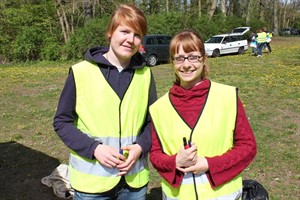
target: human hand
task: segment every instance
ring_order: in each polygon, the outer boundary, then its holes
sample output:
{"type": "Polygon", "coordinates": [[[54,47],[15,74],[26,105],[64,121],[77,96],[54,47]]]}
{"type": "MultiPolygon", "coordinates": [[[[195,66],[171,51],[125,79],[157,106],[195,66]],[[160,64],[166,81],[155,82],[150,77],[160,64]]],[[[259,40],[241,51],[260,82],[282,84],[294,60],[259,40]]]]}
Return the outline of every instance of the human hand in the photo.
{"type": "Polygon", "coordinates": [[[121,154],[114,148],[107,145],[101,144],[99,144],[94,151],[94,155],[97,160],[103,165],[110,168],[113,168],[120,164],[124,163],[124,162],[126,158],[121,154]]]}
{"type": "Polygon", "coordinates": [[[190,148],[186,149],[183,147],[182,146],[176,156],[176,166],[181,167],[189,167],[196,164],[197,160],[197,147],[194,142],[190,148]]]}
{"type": "Polygon", "coordinates": [[[129,151],[128,152],[128,156],[124,163],[122,163],[116,166],[117,168],[118,170],[119,168],[120,173],[117,174],[120,176],[127,174],[130,169],[131,169],[134,164],[139,158],[142,152],[142,148],[137,144],[132,144],[134,145],[130,145],[125,147],[120,148],[124,151],[125,150],[129,151]]]}
{"type": "Polygon", "coordinates": [[[185,168],[183,167],[175,167],[179,170],[185,173],[192,172],[190,173],[199,174],[204,173],[209,170],[209,168],[208,163],[206,158],[198,156],[197,159],[197,160],[196,164],[185,168]]]}

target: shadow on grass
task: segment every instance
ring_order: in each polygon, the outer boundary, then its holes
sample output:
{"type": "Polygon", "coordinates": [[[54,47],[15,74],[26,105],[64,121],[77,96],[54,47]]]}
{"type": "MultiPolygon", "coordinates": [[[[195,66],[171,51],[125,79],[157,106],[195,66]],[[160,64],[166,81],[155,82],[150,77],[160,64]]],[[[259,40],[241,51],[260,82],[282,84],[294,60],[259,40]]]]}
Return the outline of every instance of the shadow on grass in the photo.
{"type": "Polygon", "coordinates": [[[50,200],[56,200],[60,199],[54,195],[52,188],[49,188],[41,183],[41,179],[46,176],[50,175],[53,170],[60,164],[59,160],[15,142],[8,142],[6,143],[1,143],[0,146],[0,191],[0,199],[3,200],[22,199],[26,200],[32,199],[41,200],[45,199],[50,200]]]}
{"type": "MultiPolygon", "coordinates": [[[[49,156],[43,153],[27,147],[23,145],[16,142],[8,142],[6,143],[0,143],[0,200],[61,200],[54,195],[52,188],[49,188],[41,183],[41,179],[46,176],[50,175],[53,171],[60,163],[58,159],[49,156]]],[[[155,187],[150,189],[147,195],[147,200],[157,200],[162,199],[161,191],[161,187],[155,187]]]]}

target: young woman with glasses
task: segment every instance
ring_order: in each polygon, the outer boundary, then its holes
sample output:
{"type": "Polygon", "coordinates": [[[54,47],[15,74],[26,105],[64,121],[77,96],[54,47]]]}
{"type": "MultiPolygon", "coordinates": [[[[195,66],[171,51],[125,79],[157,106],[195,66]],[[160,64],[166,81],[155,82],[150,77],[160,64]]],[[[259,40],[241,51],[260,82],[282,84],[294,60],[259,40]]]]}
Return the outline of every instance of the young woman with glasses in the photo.
{"type": "Polygon", "coordinates": [[[176,79],[169,92],[155,102],[150,108],[150,112],[152,119],[152,147],[150,153],[150,160],[162,178],[162,185],[163,199],[224,199],[239,199],[242,194],[242,179],[240,174],[250,163],[256,155],[256,142],[241,101],[238,96],[237,88],[215,82],[208,79],[207,55],[205,53],[204,42],[197,33],[189,30],[185,30],[178,33],[172,38],[170,46],[170,54],[172,66],[175,73],[176,79]]]}

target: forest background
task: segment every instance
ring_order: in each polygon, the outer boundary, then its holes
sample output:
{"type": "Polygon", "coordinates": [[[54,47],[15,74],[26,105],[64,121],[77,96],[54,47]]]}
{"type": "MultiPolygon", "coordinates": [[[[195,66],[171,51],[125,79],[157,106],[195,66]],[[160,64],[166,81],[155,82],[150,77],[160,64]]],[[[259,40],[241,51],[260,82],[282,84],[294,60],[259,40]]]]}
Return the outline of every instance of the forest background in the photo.
{"type": "MultiPolygon", "coordinates": [[[[145,13],[149,23],[149,33],[160,33],[172,35],[183,28],[192,28],[200,32],[204,39],[216,34],[229,32],[234,28],[240,26],[250,26],[253,31],[264,26],[275,33],[271,43],[273,51],[270,55],[265,52],[261,59],[252,56],[249,50],[242,55],[223,56],[207,60],[211,70],[211,80],[238,87],[250,122],[257,139],[258,154],[255,160],[243,173],[243,177],[257,180],[265,186],[272,200],[299,199],[300,171],[299,161],[300,127],[299,115],[300,85],[299,69],[300,65],[300,37],[277,37],[282,28],[289,27],[300,29],[300,0],[234,0],[212,1],[208,0],[170,1],[134,1],[92,0],[0,0],[0,164],[0,200],[23,199],[45,199],[58,200],[51,189],[41,184],[41,178],[48,175],[61,163],[67,163],[69,150],[53,131],[52,122],[57,102],[67,76],[69,67],[80,59],[86,48],[97,45],[107,45],[104,35],[109,16],[117,4],[130,2],[139,6],[145,13]]],[[[152,67],[157,84],[158,96],[162,96],[170,87],[175,77],[169,64],[152,67]]],[[[161,198],[160,179],[154,168],[150,168],[151,176],[147,199],[155,200],[161,198]]]]}
{"type": "Polygon", "coordinates": [[[266,27],[276,35],[280,34],[281,29],[287,27],[292,27],[300,29],[300,1],[296,0],[176,0],[172,1],[168,0],[129,0],[125,1],[115,0],[1,0],[0,5],[0,64],[16,62],[35,61],[40,61],[44,60],[53,61],[76,60],[81,58],[87,48],[99,45],[108,45],[105,36],[105,32],[109,17],[116,6],[122,3],[131,3],[136,5],[143,10],[147,18],[149,26],[149,33],[172,35],[178,31],[185,28],[191,28],[199,32],[205,40],[215,34],[226,33],[230,32],[234,28],[240,26],[250,26],[253,32],[259,28],[266,27]]]}

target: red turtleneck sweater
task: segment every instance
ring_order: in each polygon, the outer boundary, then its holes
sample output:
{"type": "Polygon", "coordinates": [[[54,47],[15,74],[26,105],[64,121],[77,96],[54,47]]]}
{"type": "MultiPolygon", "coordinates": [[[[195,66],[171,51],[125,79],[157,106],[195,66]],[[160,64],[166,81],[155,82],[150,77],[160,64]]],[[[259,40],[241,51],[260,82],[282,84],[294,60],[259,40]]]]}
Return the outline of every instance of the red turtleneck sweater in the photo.
{"type": "MultiPolygon", "coordinates": [[[[206,172],[208,178],[213,188],[217,187],[231,180],[245,169],[255,157],[256,153],[256,143],[255,138],[247,118],[241,101],[238,98],[238,107],[236,125],[234,133],[234,145],[232,149],[222,155],[213,157],[206,157],[209,167],[209,171],[206,172]]],[[[170,98],[172,103],[177,111],[190,127],[194,127],[197,121],[199,114],[203,107],[209,90],[210,84],[210,80],[204,80],[204,81],[188,90],[185,89],[175,84],[170,90],[170,98]]],[[[169,156],[163,152],[153,124],[152,125],[152,147],[150,153],[150,161],[159,174],[175,188],[180,186],[184,174],[176,169],[176,162],[175,164],[176,155],[169,156]]],[[[199,149],[202,145],[197,145],[199,149]]]]}

